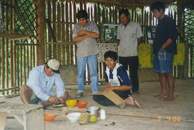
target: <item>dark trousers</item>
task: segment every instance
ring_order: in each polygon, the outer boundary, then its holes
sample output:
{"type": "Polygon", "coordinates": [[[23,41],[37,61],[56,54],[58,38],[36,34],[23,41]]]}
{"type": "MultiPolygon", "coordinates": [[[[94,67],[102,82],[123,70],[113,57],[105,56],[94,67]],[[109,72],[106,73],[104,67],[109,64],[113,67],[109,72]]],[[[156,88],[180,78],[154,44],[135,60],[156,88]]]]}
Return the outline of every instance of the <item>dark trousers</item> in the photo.
{"type": "Polygon", "coordinates": [[[126,69],[127,70],[128,70],[128,66],[129,66],[130,72],[130,76],[133,89],[132,89],[134,92],[139,90],[139,86],[138,73],[137,74],[138,68],[138,64],[139,66],[138,61],[138,56],[134,56],[132,57],[119,57],[119,63],[123,65],[126,69]]]}
{"type": "MultiPolygon", "coordinates": [[[[97,102],[99,104],[105,106],[111,106],[115,105],[113,102],[103,95],[93,95],[93,100],[97,102]]],[[[126,100],[124,99],[128,98],[129,94],[130,94],[130,90],[126,91],[121,91],[113,90],[113,92],[114,92],[123,99],[126,100]]]]}

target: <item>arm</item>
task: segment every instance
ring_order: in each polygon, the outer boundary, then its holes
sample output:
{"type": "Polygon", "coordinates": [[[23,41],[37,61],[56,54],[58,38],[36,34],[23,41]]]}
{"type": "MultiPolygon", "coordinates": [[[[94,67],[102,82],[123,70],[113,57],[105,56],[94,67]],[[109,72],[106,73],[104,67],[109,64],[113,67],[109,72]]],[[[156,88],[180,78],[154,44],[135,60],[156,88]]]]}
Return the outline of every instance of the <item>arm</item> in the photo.
{"type": "Polygon", "coordinates": [[[99,38],[100,35],[97,33],[89,31],[85,31],[85,35],[87,35],[92,38],[99,38]]]}
{"type": "Polygon", "coordinates": [[[164,49],[172,43],[172,39],[168,38],[167,40],[160,49],[161,50],[163,50],[164,49]]]}
{"type": "Polygon", "coordinates": [[[137,34],[138,46],[142,43],[143,35],[141,29],[141,27],[138,23],[137,28],[137,34]]]}
{"type": "Polygon", "coordinates": [[[81,36],[77,35],[79,36],[75,36],[73,39],[74,42],[77,42],[82,41],[88,38],[90,36],[86,35],[81,36]]]}
{"type": "Polygon", "coordinates": [[[142,38],[144,37],[139,37],[138,40],[138,47],[142,42],[142,38]]]}
{"type": "Polygon", "coordinates": [[[65,87],[64,88],[65,85],[60,75],[61,74],[57,74],[56,73],[55,78],[56,92],[58,100],[62,103],[64,103],[65,87]]]}
{"type": "Polygon", "coordinates": [[[81,31],[79,31],[77,36],[74,37],[73,40],[75,42],[83,41],[84,40],[88,38],[88,37],[95,38],[99,38],[100,35],[97,33],[89,31],[83,30],[81,31]]]}
{"type": "Polygon", "coordinates": [[[107,88],[103,91],[106,92],[115,90],[120,91],[125,91],[133,89],[132,88],[132,86],[128,86],[126,85],[116,86],[112,87],[109,82],[107,85],[107,88]]]}

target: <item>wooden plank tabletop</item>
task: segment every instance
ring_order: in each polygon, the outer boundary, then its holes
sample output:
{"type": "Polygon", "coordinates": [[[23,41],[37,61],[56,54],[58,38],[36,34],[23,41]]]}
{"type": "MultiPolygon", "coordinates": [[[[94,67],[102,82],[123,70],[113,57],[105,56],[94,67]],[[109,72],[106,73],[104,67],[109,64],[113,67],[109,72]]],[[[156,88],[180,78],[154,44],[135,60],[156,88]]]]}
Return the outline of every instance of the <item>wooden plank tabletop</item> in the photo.
{"type": "Polygon", "coordinates": [[[4,102],[0,102],[0,112],[5,112],[15,114],[26,114],[32,111],[34,111],[39,109],[43,109],[42,106],[43,105],[31,104],[22,104],[11,102],[6,102],[2,101],[4,102]]]}

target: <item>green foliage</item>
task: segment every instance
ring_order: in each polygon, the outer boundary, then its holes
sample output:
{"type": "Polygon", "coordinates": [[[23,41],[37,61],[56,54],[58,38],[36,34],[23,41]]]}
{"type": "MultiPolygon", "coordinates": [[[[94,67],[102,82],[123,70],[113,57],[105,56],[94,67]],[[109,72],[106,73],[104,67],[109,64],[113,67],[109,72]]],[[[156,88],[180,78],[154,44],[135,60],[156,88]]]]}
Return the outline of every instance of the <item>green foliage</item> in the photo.
{"type": "Polygon", "coordinates": [[[194,45],[194,10],[189,9],[185,9],[185,26],[184,24],[185,28],[185,38],[186,44],[193,45],[194,45]]]}

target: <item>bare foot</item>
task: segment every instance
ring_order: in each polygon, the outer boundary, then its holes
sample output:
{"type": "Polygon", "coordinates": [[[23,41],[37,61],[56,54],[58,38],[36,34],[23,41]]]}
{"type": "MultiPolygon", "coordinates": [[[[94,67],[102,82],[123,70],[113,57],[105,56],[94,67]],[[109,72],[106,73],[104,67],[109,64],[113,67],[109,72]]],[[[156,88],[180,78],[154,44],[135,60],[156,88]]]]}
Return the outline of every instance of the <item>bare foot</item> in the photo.
{"type": "Polygon", "coordinates": [[[157,94],[159,95],[154,95],[155,98],[167,98],[167,95],[161,94],[157,94]]]}
{"type": "Polygon", "coordinates": [[[163,101],[174,101],[174,97],[166,97],[168,98],[164,98],[163,101]]]}
{"type": "Polygon", "coordinates": [[[136,106],[138,108],[142,109],[143,107],[137,102],[138,101],[133,98],[134,97],[129,96],[129,97],[125,99],[125,104],[130,104],[128,105],[136,106]]]}
{"type": "Polygon", "coordinates": [[[125,104],[127,104],[135,106],[134,101],[133,103],[133,99],[132,101],[130,97],[129,97],[125,99],[125,104]]]}

